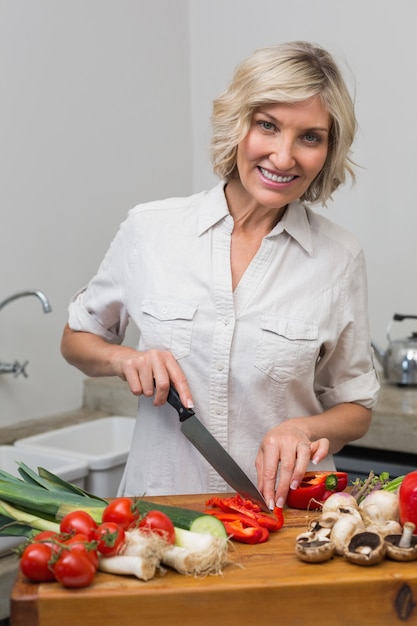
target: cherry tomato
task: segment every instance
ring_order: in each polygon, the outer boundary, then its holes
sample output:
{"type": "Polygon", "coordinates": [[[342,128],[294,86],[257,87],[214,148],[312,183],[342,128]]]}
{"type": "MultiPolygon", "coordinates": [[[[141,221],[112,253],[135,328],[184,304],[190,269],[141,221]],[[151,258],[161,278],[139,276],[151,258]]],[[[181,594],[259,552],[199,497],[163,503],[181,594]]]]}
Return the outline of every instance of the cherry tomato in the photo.
{"type": "Polygon", "coordinates": [[[86,511],[80,510],[69,512],[63,519],[60,524],[60,529],[62,533],[70,534],[81,533],[88,536],[92,529],[97,528],[97,524],[93,518],[86,511]]]}
{"type": "Polygon", "coordinates": [[[80,533],[77,533],[65,541],[65,545],[70,547],[71,551],[75,550],[80,552],[86,555],[92,563],[97,571],[98,565],[98,557],[97,550],[94,543],[89,541],[89,539],[87,536],[80,533]]]}
{"type": "Polygon", "coordinates": [[[119,553],[124,544],[125,536],[125,531],[121,526],[113,522],[104,522],[90,532],[89,539],[92,540],[97,541],[97,549],[99,553],[105,556],[113,556],[119,553]]]}
{"type": "Polygon", "coordinates": [[[46,531],[41,531],[32,537],[32,541],[35,542],[40,542],[38,541],[46,542],[47,539],[57,540],[60,536],[59,533],[53,531],[45,530],[46,531]]]}
{"type": "Polygon", "coordinates": [[[132,500],[127,497],[120,497],[112,500],[103,512],[102,519],[103,522],[113,522],[118,524],[124,528],[125,530],[135,524],[139,517],[140,516],[132,511],[132,500]]]}
{"type": "Polygon", "coordinates": [[[77,550],[64,550],[54,565],[54,571],[56,579],[64,586],[70,588],[80,588],[89,586],[93,582],[96,571],[96,569],[88,557],[84,553],[77,550]]]}
{"type": "Polygon", "coordinates": [[[50,565],[50,561],[53,555],[52,549],[49,545],[41,543],[30,543],[23,551],[20,562],[20,568],[22,572],[26,577],[35,582],[46,582],[55,580],[54,571],[50,565]]]}
{"type": "Polygon", "coordinates": [[[142,519],[139,524],[140,529],[145,532],[154,532],[162,536],[168,543],[175,544],[175,530],[174,525],[170,518],[164,513],[158,510],[151,510],[142,519]]]}
{"type": "Polygon", "coordinates": [[[53,554],[55,555],[59,552],[60,548],[59,544],[63,542],[63,538],[61,534],[57,532],[51,531],[41,531],[31,538],[32,543],[41,543],[51,548],[53,554]]]}

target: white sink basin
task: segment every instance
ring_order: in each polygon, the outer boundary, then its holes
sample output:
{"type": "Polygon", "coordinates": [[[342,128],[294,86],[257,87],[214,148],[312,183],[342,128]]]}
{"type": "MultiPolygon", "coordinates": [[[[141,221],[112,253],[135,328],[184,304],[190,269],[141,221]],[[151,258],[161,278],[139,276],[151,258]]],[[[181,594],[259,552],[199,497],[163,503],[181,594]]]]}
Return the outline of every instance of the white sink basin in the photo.
{"type": "Polygon", "coordinates": [[[125,416],[109,416],[36,435],[15,441],[15,446],[21,449],[43,452],[53,452],[62,456],[83,461],[89,466],[85,489],[89,492],[104,498],[116,497],[131,444],[136,418],[125,416]]]}

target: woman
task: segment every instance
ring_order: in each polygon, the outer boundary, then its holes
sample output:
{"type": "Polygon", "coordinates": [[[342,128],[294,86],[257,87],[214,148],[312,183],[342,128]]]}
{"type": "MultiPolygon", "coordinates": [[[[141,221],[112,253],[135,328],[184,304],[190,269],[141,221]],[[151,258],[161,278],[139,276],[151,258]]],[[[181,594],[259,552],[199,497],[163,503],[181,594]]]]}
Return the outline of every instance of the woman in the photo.
{"type": "Polygon", "coordinates": [[[221,492],[230,489],[180,432],[177,413],[165,402],[170,384],[174,384],[185,406],[195,406],[196,414],[259,487],[270,507],[283,506],[289,489],[297,488],[310,462],[320,469],[334,469],[332,454],[367,432],[379,387],[372,362],[368,324],[365,265],[362,249],[350,234],[314,212],[309,203],[326,203],[335,189],[353,173],[349,154],[356,128],[353,104],[339,70],[328,52],[309,43],[295,42],[258,51],[239,66],[226,92],[214,102],[212,152],[214,171],[222,180],[214,189],[186,198],[176,198],[139,205],[128,214],[93,280],[72,301],[62,343],[63,356],[89,376],[116,375],[127,381],[131,392],[140,397],[136,428],[120,491],[126,495],[221,492]],[[141,331],[137,349],[121,345],[130,317],[141,331]]]}

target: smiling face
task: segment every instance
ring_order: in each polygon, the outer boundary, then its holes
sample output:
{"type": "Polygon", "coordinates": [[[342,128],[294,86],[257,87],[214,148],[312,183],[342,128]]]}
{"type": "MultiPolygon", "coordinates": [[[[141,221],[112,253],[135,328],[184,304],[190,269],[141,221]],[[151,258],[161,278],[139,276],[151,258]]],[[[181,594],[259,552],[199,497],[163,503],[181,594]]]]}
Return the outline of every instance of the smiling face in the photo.
{"type": "Polygon", "coordinates": [[[248,133],[238,146],[237,153],[237,168],[240,184],[247,198],[267,209],[278,209],[301,197],[322,169],[327,156],[331,118],[319,96],[300,102],[289,104],[266,104],[260,107],[254,112],[248,133]]]}

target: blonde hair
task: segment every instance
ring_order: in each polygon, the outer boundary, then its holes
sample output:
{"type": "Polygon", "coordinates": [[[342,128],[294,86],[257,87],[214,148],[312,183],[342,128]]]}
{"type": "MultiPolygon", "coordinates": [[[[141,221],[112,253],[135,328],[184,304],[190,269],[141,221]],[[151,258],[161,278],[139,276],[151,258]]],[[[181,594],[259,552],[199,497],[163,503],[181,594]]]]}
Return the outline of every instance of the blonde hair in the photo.
{"type": "Polygon", "coordinates": [[[271,47],[260,49],[238,66],[226,91],[213,101],[211,155],[214,173],[226,182],[237,175],[237,146],[249,131],[253,114],[261,105],[273,103],[290,103],[302,101],[319,95],[332,118],[327,158],[321,171],[300,199],[325,204],[337,187],[345,182],[347,173],[354,182],[353,162],[350,157],[350,150],[357,127],[353,101],[340,70],[331,55],[321,47],[307,42],[291,42],[271,47]]]}

